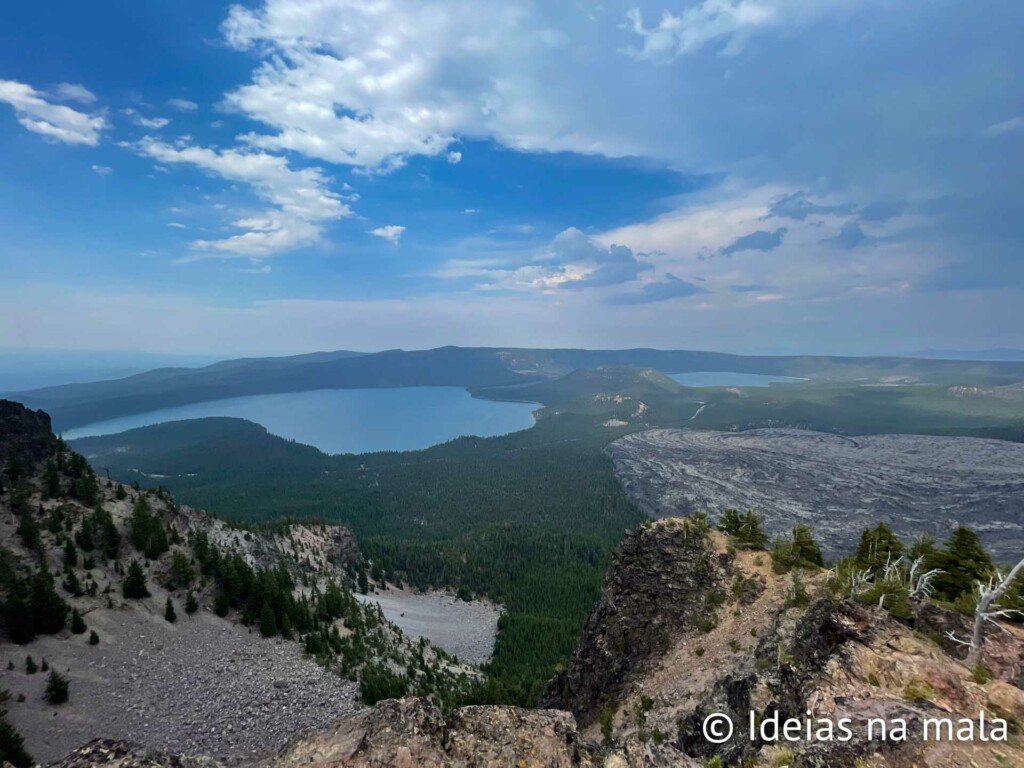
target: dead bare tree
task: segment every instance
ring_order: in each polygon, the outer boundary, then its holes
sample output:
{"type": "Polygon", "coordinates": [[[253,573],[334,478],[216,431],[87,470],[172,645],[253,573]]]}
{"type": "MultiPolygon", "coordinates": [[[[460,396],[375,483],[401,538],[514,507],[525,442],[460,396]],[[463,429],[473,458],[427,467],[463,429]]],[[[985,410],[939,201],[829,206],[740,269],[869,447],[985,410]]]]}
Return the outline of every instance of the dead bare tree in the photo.
{"type": "Polygon", "coordinates": [[[1013,615],[1024,616],[1024,611],[1017,609],[998,606],[998,601],[1003,598],[1017,577],[1024,569],[1024,558],[1004,576],[998,570],[989,580],[987,584],[977,581],[975,587],[978,594],[978,605],[975,612],[971,639],[967,641],[957,637],[953,631],[947,632],[947,637],[959,644],[970,648],[966,660],[967,666],[975,666],[981,661],[985,626],[989,622],[999,627],[998,619],[1007,618],[1013,615]]]}

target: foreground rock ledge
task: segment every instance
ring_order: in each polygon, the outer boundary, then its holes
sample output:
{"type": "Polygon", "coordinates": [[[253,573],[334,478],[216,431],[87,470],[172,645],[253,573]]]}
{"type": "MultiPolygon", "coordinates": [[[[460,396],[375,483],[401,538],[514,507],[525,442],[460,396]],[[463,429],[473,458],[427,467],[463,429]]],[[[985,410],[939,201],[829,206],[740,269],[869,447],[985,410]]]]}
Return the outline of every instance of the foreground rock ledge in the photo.
{"type": "MultiPolygon", "coordinates": [[[[598,746],[584,744],[578,735],[575,719],[570,713],[556,710],[530,710],[499,706],[471,706],[460,709],[448,717],[426,699],[387,700],[359,714],[338,720],[329,731],[296,737],[279,755],[263,760],[259,765],[280,767],[427,768],[485,766],[514,766],[518,768],[596,768],[600,766],[629,766],[646,764],[626,753],[602,754],[598,746]]],[[[215,768],[221,764],[211,759],[186,757],[142,750],[124,742],[95,740],[55,764],[50,768],[86,768],[99,765],[115,768],[215,768]]]]}

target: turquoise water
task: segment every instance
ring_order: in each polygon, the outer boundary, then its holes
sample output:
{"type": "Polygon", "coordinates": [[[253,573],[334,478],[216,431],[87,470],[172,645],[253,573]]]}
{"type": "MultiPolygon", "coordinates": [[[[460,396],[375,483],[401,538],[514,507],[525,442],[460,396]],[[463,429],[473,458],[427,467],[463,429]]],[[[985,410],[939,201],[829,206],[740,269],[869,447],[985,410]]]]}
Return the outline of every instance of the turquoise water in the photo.
{"type": "Polygon", "coordinates": [[[670,374],[670,377],[684,386],[699,387],[723,386],[752,387],[767,386],[774,383],[797,383],[805,380],[792,377],[732,372],[691,372],[693,373],[670,374]]]}
{"type": "Polygon", "coordinates": [[[497,402],[472,398],[466,390],[455,387],[409,387],[404,388],[328,390],[251,396],[198,403],[119,418],[83,426],[63,433],[65,439],[112,434],[139,427],[172,421],[217,416],[240,417],[260,424],[273,434],[316,447],[329,454],[421,449],[464,435],[493,436],[528,428],[533,425],[532,412],[539,406],[523,403],[497,402]]]}

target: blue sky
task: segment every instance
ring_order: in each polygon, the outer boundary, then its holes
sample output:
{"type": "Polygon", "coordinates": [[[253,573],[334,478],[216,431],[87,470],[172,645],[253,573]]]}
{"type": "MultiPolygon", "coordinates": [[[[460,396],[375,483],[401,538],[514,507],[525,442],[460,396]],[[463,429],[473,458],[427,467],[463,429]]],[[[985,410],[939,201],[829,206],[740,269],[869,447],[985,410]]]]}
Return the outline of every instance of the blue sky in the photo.
{"type": "Polygon", "coordinates": [[[233,355],[456,344],[595,347],[658,346],[752,352],[899,353],[924,348],[1024,347],[1024,101],[1021,96],[1023,6],[1004,0],[977,5],[947,0],[728,0],[577,3],[447,0],[265,0],[243,4],[117,1],[98,4],[4,3],[0,23],[0,348],[137,349],[166,354],[233,355]]]}

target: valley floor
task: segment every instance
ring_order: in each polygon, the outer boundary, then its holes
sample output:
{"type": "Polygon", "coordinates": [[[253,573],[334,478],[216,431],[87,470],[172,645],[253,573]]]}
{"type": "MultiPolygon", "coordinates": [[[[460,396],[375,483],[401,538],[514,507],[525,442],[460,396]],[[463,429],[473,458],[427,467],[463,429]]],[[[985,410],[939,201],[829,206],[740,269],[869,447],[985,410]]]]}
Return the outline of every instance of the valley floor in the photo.
{"type": "Polygon", "coordinates": [[[162,618],[162,600],[152,598],[132,608],[91,610],[84,618],[101,637],[100,645],[88,646],[87,636],[42,637],[25,646],[0,644],[0,687],[10,690],[9,717],[23,735],[30,753],[44,764],[97,737],[127,740],[144,746],[188,754],[231,755],[235,764],[280,749],[289,738],[306,729],[320,729],[356,709],[357,687],[305,657],[298,642],[264,639],[240,625],[227,622],[202,609],[191,617],[181,614],[174,625],[162,618]],[[42,700],[47,674],[26,675],[24,664],[28,654],[38,663],[43,659],[70,679],[70,703],[51,708],[42,700]],[[25,702],[14,700],[23,693],[25,702]]]}
{"type": "Polygon", "coordinates": [[[656,429],[624,436],[606,448],[627,493],[642,509],[657,518],[704,510],[716,516],[728,508],[758,510],[770,534],[784,533],[797,523],[811,524],[828,555],[846,554],[855,547],[861,531],[883,520],[907,540],[927,532],[942,541],[958,523],[973,527],[993,556],[1015,562],[1024,548],[1024,481],[1020,469],[1024,464],[1024,444],[989,439],[892,434],[845,437],[840,435],[796,429],[762,429],[739,432],[717,432],[670,429],[656,429]]]}

